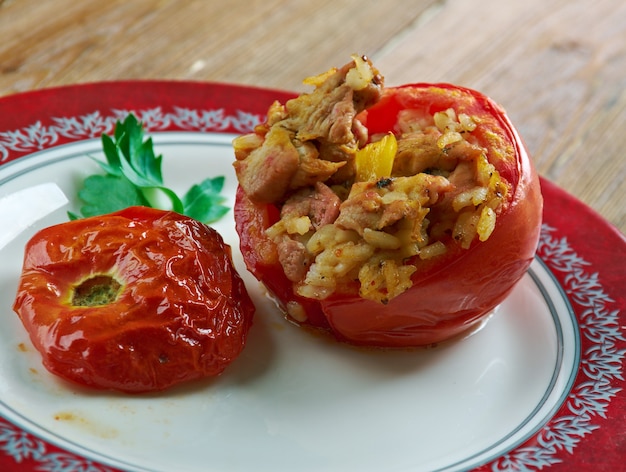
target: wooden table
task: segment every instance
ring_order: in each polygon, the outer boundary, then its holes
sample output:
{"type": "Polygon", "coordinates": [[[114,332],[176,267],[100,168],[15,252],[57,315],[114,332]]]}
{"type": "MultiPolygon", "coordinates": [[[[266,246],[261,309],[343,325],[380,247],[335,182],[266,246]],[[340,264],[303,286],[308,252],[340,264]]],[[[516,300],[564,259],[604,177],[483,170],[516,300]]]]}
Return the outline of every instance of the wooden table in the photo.
{"type": "Polygon", "coordinates": [[[301,79],[347,61],[352,53],[367,54],[385,76],[387,85],[421,81],[445,81],[478,89],[503,105],[523,136],[540,173],[592,207],[625,233],[626,221],[626,3],[622,0],[418,0],[397,2],[374,0],[205,0],[53,0],[0,0],[0,95],[64,84],[121,79],[157,78],[228,82],[302,91],[301,79]]]}

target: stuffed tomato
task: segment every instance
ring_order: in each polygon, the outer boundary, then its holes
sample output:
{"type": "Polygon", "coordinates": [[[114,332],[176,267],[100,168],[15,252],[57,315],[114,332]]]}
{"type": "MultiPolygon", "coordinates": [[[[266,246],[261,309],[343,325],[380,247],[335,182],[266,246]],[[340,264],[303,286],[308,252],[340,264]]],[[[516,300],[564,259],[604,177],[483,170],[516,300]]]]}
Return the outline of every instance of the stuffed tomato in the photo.
{"type": "Polygon", "coordinates": [[[93,388],[133,393],[159,391],[184,382],[218,375],[237,358],[244,348],[255,310],[244,284],[233,266],[230,248],[215,230],[191,218],[173,212],[144,207],[131,207],[118,212],[72,221],[45,228],[34,235],[26,245],[24,262],[14,306],[45,366],[52,373],[70,381],[93,388]]]}
{"type": "Polygon", "coordinates": [[[502,108],[487,97],[475,91],[448,84],[414,84],[385,89],[382,77],[367,58],[355,56],[349,64],[304,81],[315,86],[312,92],[269,107],[266,121],[250,134],[234,139],[235,165],[239,183],[234,214],[242,253],[249,271],[266,286],[284,312],[298,323],[330,330],[338,339],[361,345],[397,347],[426,345],[441,342],[473,329],[502,302],[525,273],[535,254],[543,209],[538,177],[524,145],[502,108]]]}

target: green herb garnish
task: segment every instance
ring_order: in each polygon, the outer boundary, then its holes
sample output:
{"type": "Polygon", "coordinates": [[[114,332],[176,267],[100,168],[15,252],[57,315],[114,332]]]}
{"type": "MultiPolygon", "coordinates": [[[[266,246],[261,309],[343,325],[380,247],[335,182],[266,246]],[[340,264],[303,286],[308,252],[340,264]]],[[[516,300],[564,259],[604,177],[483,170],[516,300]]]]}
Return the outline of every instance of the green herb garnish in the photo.
{"type": "Polygon", "coordinates": [[[70,219],[100,215],[117,211],[136,205],[172,210],[205,223],[211,223],[222,217],[230,208],[223,205],[226,199],[220,194],[224,184],[224,177],[207,178],[199,184],[193,185],[181,199],[174,191],[164,185],[161,169],[162,157],[154,154],[152,138],[144,139],[143,125],[130,113],[123,122],[117,121],[113,137],[102,134],[102,146],[107,162],[96,160],[106,174],[91,175],[84,180],[84,186],[78,193],[79,199],[84,203],[79,214],[68,212],[70,219]]]}

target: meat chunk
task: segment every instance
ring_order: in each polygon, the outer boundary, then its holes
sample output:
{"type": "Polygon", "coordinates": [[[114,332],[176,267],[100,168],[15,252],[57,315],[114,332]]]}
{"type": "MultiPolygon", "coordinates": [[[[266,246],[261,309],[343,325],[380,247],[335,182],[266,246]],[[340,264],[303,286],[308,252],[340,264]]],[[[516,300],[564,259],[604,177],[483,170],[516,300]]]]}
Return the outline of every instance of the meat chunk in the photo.
{"type": "Polygon", "coordinates": [[[235,161],[234,166],[240,185],[251,200],[258,203],[269,203],[274,202],[281,198],[287,189],[292,178],[296,173],[300,160],[298,151],[291,140],[289,132],[280,127],[272,127],[267,134],[261,146],[249,153],[245,159],[235,161]]]}
{"type": "Polygon", "coordinates": [[[434,205],[444,194],[452,189],[450,182],[444,177],[424,174],[420,174],[410,177],[400,177],[393,179],[382,179],[377,182],[363,182],[354,184],[347,200],[341,204],[339,217],[334,221],[339,227],[356,231],[363,236],[365,229],[381,230],[403,219],[420,222],[426,214],[422,209],[434,205]]]}
{"type": "MultiPolygon", "coordinates": [[[[288,191],[311,186],[318,182],[325,182],[342,168],[350,172],[353,167],[349,165],[356,151],[367,139],[366,130],[356,119],[358,113],[379,100],[382,87],[382,78],[366,58],[355,58],[352,62],[323,76],[312,92],[287,101],[285,105],[276,104],[272,105],[265,124],[258,127],[254,134],[238,138],[235,143],[236,169],[239,182],[250,199],[260,203],[273,203],[283,199],[288,191]]],[[[342,181],[348,176],[342,175],[342,181]]]]}
{"type": "Polygon", "coordinates": [[[422,172],[448,172],[454,169],[458,158],[449,156],[437,146],[437,141],[441,134],[433,128],[433,132],[419,132],[402,135],[398,140],[398,149],[394,162],[393,171],[393,175],[412,176],[422,172]]]}
{"type": "MultiPolygon", "coordinates": [[[[286,103],[288,117],[284,121],[286,127],[296,131],[296,137],[301,140],[308,141],[315,140],[326,146],[332,160],[336,160],[338,155],[343,156],[355,151],[359,144],[363,142],[365,129],[354,121],[358,113],[378,101],[381,94],[382,80],[368,63],[366,67],[370,67],[373,72],[372,78],[364,84],[357,85],[347,81],[347,76],[359,66],[352,62],[344,66],[331,75],[310,94],[303,95],[286,103]],[[343,150],[330,149],[331,144],[343,150]]],[[[326,155],[320,157],[327,159],[326,155]]]]}
{"type": "Polygon", "coordinates": [[[304,189],[296,193],[287,200],[281,210],[281,219],[287,219],[295,217],[305,216],[309,217],[313,226],[316,230],[327,224],[333,223],[339,214],[339,209],[341,202],[338,196],[327,186],[321,182],[317,182],[314,188],[304,189]]]}
{"type": "Polygon", "coordinates": [[[277,244],[278,255],[279,261],[287,278],[294,282],[302,281],[312,261],[312,257],[308,252],[304,244],[285,236],[277,244]]]}
{"type": "Polygon", "coordinates": [[[295,190],[303,187],[307,187],[313,185],[317,182],[325,182],[347,163],[345,161],[335,162],[319,158],[319,150],[310,142],[301,142],[297,140],[294,142],[299,153],[299,164],[295,173],[289,183],[289,189],[295,190]]]}

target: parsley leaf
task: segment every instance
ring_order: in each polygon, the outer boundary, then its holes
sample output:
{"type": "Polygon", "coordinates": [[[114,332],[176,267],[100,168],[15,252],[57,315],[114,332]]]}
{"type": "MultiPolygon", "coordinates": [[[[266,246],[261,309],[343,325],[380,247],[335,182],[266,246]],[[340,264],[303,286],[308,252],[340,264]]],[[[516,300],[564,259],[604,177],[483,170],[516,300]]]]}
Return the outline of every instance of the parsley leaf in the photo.
{"type": "Polygon", "coordinates": [[[209,178],[199,184],[193,185],[183,198],[184,214],[200,221],[206,221],[211,222],[219,219],[226,214],[229,208],[223,205],[226,199],[220,195],[224,184],[224,176],[209,178]]]}
{"type": "Polygon", "coordinates": [[[122,175],[121,176],[106,174],[108,175],[91,175],[85,179],[84,188],[78,192],[79,197],[85,204],[81,209],[82,214],[86,217],[113,212],[128,206],[141,205],[147,205],[147,202],[138,188],[122,175]],[[103,198],[104,194],[108,198],[103,198]]]}
{"type": "Polygon", "coordinates": [[[181,200],[175,192],[164,185],[162,174],[162,156],[154,154],[152,138],[144,139],[143,125],[130,113],[123,122],[117,121],[113,137],[103,134],[101,140],[106,162],[96,160],[106,175],[91,175],[84,180],[84,186],[78,193],[78,197],[84,204],[80,209],[80,214],[68,213],[70,219],[100,215],[124,209],[130,206],[139,205],[172,210],[206,223],[214,222],[226,214],[230,209],[222,204],[227,200],[220,194],[224,184],[224,176],[208,178],[199,184],[193,185],[181,200]]]}

